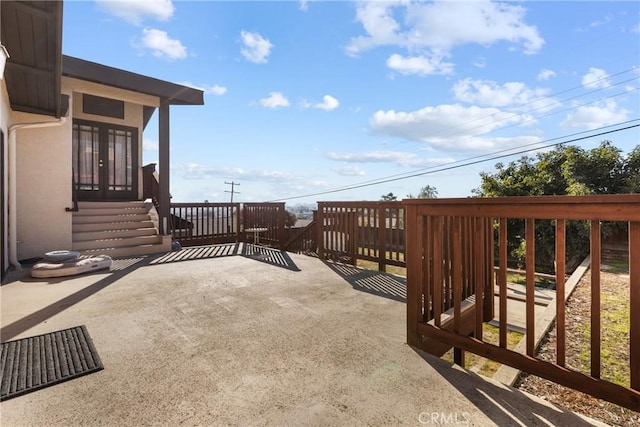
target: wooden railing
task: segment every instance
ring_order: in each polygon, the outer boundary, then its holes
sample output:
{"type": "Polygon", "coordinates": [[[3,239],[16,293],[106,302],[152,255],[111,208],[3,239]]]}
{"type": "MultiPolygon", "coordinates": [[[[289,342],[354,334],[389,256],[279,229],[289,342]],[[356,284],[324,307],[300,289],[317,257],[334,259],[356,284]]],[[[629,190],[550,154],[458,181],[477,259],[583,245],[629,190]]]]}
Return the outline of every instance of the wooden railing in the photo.
{"type": "Polygon", "coordinates": [[[404,210],[402,202],[319,202],[317,215],[318,229],[318,256],[327,259],[337,259],[355,264],[358,259],[378,262],[379,271],[385,271],[386,265],[405,266],[404,253],[404,210]]]}
{"type": "Polygon", "coordinates": [[[171,203],[170,210],[172,220],[171,231],[172,235],[183,246],[197,246],[210,244],[225,243],[237,241],[240,234],[240,222],[239,217],[240,203],[171,203]]]}
{"type": "Polygon", "coordinates": [[[317,211],[313,211],[313,220],[305,227],[299,230],[289,238],[283,247],[283,250],[290,252],[311,255],[316,255],[318,246],[318,232],[317,211]]]}
{"type": "MultiPolygon", "coordinates": [[[[264,232],[260,232],[259,237],[261,243],[282,249],[286,240],[285,217],[285,203],[242,203],[242,215],[243,219],[242,226],[242,230],[259,228],[258,229],[266,228],[264,232]]],[[[247,235],[244,240],[248,240],[247,235]]]]}
{"type": "Polygon", "coordinates": [[[444,348],[455,347],[455,362],[464,365],[464,350],[640,412],[640,195],[613,195],[609,196],[570,196],[416,200],[405,200],[407,236],[407,338],[409,345],[437,354],[444,348]],[[629,290],[630,318],[628,326],[630,345],[630,376],[627,387],[601,378],[601,342],[603,329],[610,327],[601,311],[600,270],[601,242],[601,225],[602,221],[620,221],[628,226],[629,244],[629,290]],[[567,346],[565,316],[566,225],[569,220],[590,221],[591,289],[589,339],[590,372],[581,372],[566,365],[567,346]],[[556,308],[557,351],[554,363],[536,358],[535,277],[535,223],[541,220],[553,220],[555,224],[556,308]],[[526,318],[526,352],[520,353],[507,349],[507,219],[522,219],[526,225],[526,287],[525,310],[526,318]],[[497,281],[499,312],[499,344],[491,344],[483,340],[483,323],[493,318],[494,260],[498,264],[497,281]],[[495,227],[497,238],[490,230],[495,227]]]}

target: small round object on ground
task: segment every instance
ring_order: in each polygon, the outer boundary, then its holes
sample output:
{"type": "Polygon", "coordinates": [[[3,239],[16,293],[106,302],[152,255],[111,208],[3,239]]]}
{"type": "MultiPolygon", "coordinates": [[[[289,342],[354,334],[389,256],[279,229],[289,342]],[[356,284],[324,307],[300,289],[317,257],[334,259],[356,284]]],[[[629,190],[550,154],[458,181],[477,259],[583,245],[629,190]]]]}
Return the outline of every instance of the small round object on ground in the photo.
{"type": "Polygon", "coordinates": [[[54,251],[48,252],[44,254],[44,261],[49,262],[66,262],[77,259],[80,254],[78,251],[62,250],[58,250],[54,251]]]}

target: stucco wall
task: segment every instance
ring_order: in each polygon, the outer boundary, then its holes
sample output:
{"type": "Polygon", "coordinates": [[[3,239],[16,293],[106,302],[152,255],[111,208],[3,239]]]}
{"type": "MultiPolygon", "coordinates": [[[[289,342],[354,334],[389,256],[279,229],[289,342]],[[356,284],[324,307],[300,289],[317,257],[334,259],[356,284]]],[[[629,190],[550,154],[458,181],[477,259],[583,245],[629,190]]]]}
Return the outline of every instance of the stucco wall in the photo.
{"type": "Polygon", "coordinates": [[[0,168],[0,170],[4,170],[4,176],[0,177],[0,183],[3,187],[4,191],[0,193],[4,194],[4,200],[0,200],[0,219],[3,223],[5,227],[0,227],[4,230],[4,234],[0,240],[4,244],[0,244],[0,259],[4,260],[0,265],[8,266],[8,216],[6,210],[8,206],[7,202],[8,194],[8,166],[7,162],[8,152],[8,125],[10,108],[9,103],[5,80],[0,81],[0,128],[4,136],[4,146],[0,148],[3,149],[3,154],[1,157],[4,161],[4,168],[0,168]]]}
{"type": "MultiPolygon", "coordinates": [[[[72,233],[72,214],[64,209],[72,205],[72,192],[71,123],[69,119],[65,124],[52,127],[18,130],[16,135],[17,175],[17,249],[18,261],[41,256],[48,251],[62,249],[71,249],[72,233]]],[[[13,113],[13,123],[55,121],[55,118],[23,113],[13,113]]]]}

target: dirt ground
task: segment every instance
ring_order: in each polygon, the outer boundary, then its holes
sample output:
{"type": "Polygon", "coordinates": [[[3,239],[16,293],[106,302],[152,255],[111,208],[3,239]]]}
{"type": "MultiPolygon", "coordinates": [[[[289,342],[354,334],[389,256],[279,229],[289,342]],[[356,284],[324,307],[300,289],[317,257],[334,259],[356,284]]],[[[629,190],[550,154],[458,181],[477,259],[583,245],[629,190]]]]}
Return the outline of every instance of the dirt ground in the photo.
{"type": "MultiPolygon", "coordinates": [[[[611,381],[629,381],[629,336],[628,332],[629,298],[629,275],[624,273],[601,272],[601,303],[603,308],[602,325],[602,377],[611,381]]],[[[640,426],[640,413],[624,408],[534,376],[523,374],[516,386],[522,390],[590,417],[612,425],[621,426],[640,426]]],[[[590,272],[587,272],[574,291],[567,303],[566,312],[566,361],[567,366],[589,373],[588,334],[590,318],[590,272]]],[[[556,342],[556,331],[554,327],[541,345],[538,355],[541,359],[555,362],[556,342]]]]}

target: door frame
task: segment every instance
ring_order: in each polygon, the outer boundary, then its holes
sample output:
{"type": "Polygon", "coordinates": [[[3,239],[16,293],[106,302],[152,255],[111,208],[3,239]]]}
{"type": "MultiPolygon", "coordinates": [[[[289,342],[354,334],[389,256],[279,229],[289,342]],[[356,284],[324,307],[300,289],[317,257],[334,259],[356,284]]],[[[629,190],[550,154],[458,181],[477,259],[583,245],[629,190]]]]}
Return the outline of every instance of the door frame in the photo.
{"type": "MultiPolygon", "coordinates": [[[[80,201],[134,200],[139,199],[139,171],[141,166],[140,161],[138,128],[134,127],[80,119],[74,119],[72,127],[72,139],[75,138],[77,125],[89,126],[97,128],[98,136],[98,183],[84,183],[96,186],[96,189],[82,189],[78,179],[77,165],[73,164],[74,171],[73,173],[75,190],[80,201]],[[131,169],[130,173],[131,185],[129,190],[120,190],[110,189],[112,186],[109,161],[109,132],[113,130],[131,132],[131,144],[130,148],[131,162],[131,169]]],[[[79,154],[76,161],[80,161],[79,154]]],[[[74,145],[74,141],[72,141],[72,148],[74,145]]]]}

